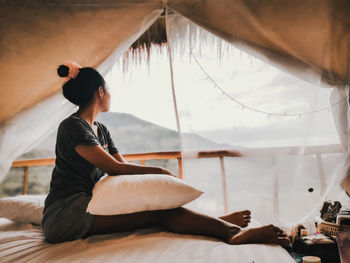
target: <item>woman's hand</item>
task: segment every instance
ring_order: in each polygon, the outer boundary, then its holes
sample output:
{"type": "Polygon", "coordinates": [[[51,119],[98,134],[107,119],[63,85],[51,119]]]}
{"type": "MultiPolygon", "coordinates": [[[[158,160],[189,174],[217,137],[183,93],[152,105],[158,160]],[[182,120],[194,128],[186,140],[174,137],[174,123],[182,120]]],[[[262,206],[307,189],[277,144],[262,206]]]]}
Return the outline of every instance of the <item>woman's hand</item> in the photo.
{"type": "MultiPolygon", "coordinates": [[[[159,172],[157,173],[164,174],[165,174],[176,177],[178,177],[173,174],[173,173],[165,168],[161,167],[157,167],[159,168],[159,172]]],[[[124,163],[128,163],[122,155],[123,154],[117,153],[116,152],[113,156],[115,159],[119,161],[124,163]]]]}

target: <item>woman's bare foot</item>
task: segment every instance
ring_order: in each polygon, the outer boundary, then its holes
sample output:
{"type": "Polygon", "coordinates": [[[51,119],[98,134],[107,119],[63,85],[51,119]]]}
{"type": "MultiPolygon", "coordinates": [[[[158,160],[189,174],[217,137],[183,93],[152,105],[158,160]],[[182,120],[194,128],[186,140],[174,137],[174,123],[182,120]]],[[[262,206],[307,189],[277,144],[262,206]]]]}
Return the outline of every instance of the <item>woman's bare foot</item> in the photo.
{"type": "Polygon", "coordinates": [[[235,212],[228,215],[219,217],[221,219],[228,222],[239,226],[243,228],[248,226],[248,225],[250,222],[251,217],[251,213],[249,210],[245,210],[243,211],[235,212]]]}
{"type": "Polygon", "coordinates": [[[255,243],[274,244],[278,244],[283,246],[287,246],[291,243],[284,231],[273,225],[267,225],[261,227],[242,230],[237,234],[234,234],[238,232],[233,231],[231,237],[228,235],[227,243],[232,244],[244,244],[255,243]]]}

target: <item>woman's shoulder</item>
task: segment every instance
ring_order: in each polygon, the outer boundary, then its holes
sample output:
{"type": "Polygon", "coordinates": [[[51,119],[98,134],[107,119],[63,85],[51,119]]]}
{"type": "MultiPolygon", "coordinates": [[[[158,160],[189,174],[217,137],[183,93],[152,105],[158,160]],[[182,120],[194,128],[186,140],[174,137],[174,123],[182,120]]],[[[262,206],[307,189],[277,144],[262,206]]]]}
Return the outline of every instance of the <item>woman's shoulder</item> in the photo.
{"type": "Polygon", "coordinates": [[[58,128],[59,131],[66,130],[70,130],[78,128],[89,128],[84,126],[86,126],[83,120],[80,118],[74,113],[72,114],[63,120],[61,122],[58,128]]]}
{"type": "Polygon", "coordinates": [[[108,131],[107,126],[106,128],[106,124],[105,126],[102,122],[98,121],[95,121],[95,124],[99,126],[100,128],[101,126],[101,129],[105,130],[103,131],[108,131]]]}

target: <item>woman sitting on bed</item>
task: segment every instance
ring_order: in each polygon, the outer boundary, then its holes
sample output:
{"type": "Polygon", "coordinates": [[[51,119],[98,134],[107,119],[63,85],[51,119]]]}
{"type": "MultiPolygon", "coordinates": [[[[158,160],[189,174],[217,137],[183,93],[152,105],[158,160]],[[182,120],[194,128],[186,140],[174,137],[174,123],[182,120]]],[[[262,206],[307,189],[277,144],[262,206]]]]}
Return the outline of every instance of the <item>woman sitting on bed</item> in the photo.
{"type": "Polygon", "coordinates": [[[57,71],[60,77],[65,77],[66,81],[63,85],[63,95],[71,102],[79,106],[79,110],[61,122],[58,129],[56,145],[56,161],[50,184],[50,191],[46,199],[42,224],[46,241],[52,243],[67,241],[86,237],[96,234],[131,231],[136,229],[158,226],[175,233],[192,234],[214,237],[230,244],[259,243],[274,243],[288,246],[289,240],[282,230],[272,225],[264,226],[258,228],[244,229],[250,223],[250,211],[243,211],[230,214],[217,218],[198,213],[182,207],[173,209],[146,211],[129,214],[108,216],[94,215],[86,213],[87,206],[91,198],[94,185],[105,173],[116,176],[122,174],[166,174],[174,176],[170,171],[162,167],[146,166],[128,163],[118,151],[113,142],[107,128],[95,119],[100,112],[108,112],[110,105],[110,92],[102,76],[93,68],[80,68],[76,63],[69,63],[60,66],[57,71]]]}

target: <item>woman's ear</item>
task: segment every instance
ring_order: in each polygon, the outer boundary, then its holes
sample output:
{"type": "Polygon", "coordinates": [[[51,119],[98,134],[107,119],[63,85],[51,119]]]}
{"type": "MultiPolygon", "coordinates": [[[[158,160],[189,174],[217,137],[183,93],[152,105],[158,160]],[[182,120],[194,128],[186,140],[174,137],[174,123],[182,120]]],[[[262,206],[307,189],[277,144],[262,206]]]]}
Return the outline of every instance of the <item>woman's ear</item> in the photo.
{"type": "Polygon", "coordinates": [[[98,91],[98,95],[101,100],[102,98],[105,94],[104,90],[103,90],[102,86],[99,86],[98,91]]]}

